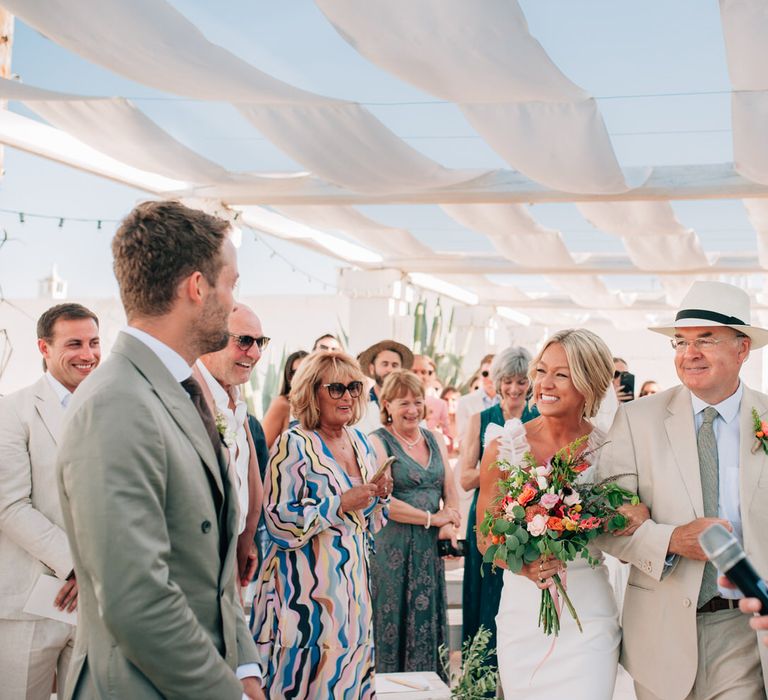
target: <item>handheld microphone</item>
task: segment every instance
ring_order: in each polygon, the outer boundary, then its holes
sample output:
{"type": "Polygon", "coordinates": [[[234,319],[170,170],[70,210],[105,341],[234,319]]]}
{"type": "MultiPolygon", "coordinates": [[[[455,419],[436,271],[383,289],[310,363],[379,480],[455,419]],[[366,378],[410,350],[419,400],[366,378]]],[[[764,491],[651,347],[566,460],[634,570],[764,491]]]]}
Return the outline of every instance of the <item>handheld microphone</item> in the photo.
{"type": "Polygon", "coordinates": [[[759,599],[762,607],[760,613],[764,615],[768,613],[768,587],[753,568],[737,539],[725,527],[717,523],[712,525],[701,533],[699,537],[699,542],[704,552],[715,567],[727,577],[745,596],[759,599]]]}

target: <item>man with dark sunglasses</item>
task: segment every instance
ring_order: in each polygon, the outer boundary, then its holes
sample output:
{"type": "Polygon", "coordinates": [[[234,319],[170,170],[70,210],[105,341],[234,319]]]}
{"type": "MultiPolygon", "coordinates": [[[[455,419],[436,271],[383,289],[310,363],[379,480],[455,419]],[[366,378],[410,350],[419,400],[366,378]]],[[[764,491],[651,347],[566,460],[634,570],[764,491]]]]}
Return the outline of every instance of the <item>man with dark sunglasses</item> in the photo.
{"type": "Polygon", "coordinates": [[[260,319],[248,306],[239,303],[229,316],[228,327],[229,342],[222,350],[203,355],[196,363],[193,373],[203,389],[203,393],[216,420],[216,425],[229,458],[229,474],[237,491],[239,508],[237,558],[239,579],[242,586],[246,586],[252,579],[258,562],[255,535],[261,513],[262,499],[262,486],[256,449],[248,423],[247,406],[238,387],[248,382],[254,369],[270,339],[263,335],[260,319]]]}

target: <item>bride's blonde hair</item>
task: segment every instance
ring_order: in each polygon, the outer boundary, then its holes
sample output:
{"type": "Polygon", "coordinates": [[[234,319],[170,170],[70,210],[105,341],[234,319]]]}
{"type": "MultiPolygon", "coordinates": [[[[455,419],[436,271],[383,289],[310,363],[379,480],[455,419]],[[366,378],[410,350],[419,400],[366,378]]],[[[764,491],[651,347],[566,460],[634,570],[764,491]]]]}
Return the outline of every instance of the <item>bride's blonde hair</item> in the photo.
{"type": "Polygon", "coordinates": [[[561,345],[565,351],[569,366],[572,381],[576,389],[585,398],[584,417],[590,418],[596,415],[603,398],[612,381],[614,369],[612,355],[604,341],[594,333],[585,329],[565,329],[557,332],[548,339],[529,365],[529,377],[532,384],[536,381],[536,366],[549,346],[556,343],[561,345]]]}

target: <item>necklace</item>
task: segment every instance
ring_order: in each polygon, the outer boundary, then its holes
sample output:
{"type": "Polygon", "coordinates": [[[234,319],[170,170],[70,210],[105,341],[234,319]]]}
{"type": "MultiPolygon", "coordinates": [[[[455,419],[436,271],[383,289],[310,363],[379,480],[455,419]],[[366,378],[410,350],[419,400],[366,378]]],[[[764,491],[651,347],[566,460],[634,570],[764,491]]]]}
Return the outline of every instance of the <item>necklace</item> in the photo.
{"type": "Polygon", "coordinates": [[[424,437],[419,429],[416,440],[412,442],[408,440],[403,436],[392,426],[392,431],[397,438],[402,442],[403,442],[408,449],[413,449],[424,437]]]}

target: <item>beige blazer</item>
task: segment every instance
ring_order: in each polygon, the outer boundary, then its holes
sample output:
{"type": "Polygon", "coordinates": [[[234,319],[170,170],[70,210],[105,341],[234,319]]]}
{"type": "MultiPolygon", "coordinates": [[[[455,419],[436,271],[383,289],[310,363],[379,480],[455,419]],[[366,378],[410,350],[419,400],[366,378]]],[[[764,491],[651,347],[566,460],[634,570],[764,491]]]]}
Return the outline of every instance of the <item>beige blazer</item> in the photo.
{"type": "MultiPolygon", "coordinates": [[[[679,700],[687,696],[693,685],[698,665],[696,617],[696,604],[705,562],[679,558],[671,572],[663,572],[670,537],[674,528],[704,515],[694,420],[690,392],[681,385],[672,389],[620,406],[599,462],[599,478],[630,473],[621,483],[637,492],[651,511],[652,519],[643,524],[632,537],[601,536],[599,543],[604,550],[632,564],[624,601],[622,663],[637,682],[664,700],[679,700]]],[[[740,411],[740,498],[745,550],[760,574],[768,577],[768,456],[761,450],[753,454],[751,450],[754,443],[751,410],[755,407],[763,418],[768,414],[768,397],[745,386],[740,411]]]]}
{"type": "Polygon", "coordinates": [[[0,619],[40,619],[21,611],[40,573],[54,574],[63,580],[73,570],[73,564],[65,532],[56,479],[57,442],[64,413],[58,397],[44,375],[32,385],[0,399],[0,619]]]}
{"type": "Polygon", "coordinates": [[[69,408],[59,453],[59,481],[64,517],[72,548],[79,585],[79,623],[68,683],[69,697],[93,699],[200,698],[214,700],[241,700],[242,687],[233,670],[240,664],[256,662],[255,649],[237,597],[235,578],[236,498],[229,479],[222,478],[222,469],[200,418],[182,386],[171,375],[153,351],[131,335],[120,334],[110,357],[80,386],[69,408]]]}

